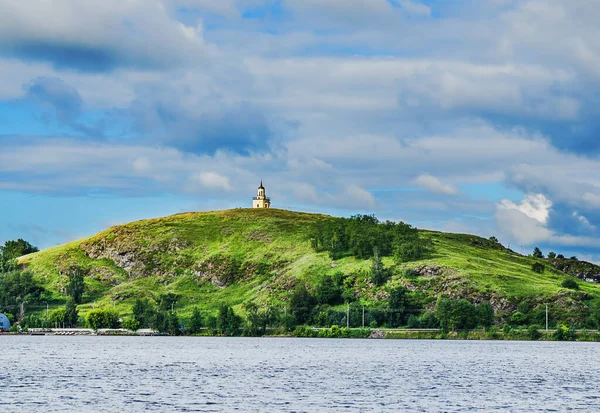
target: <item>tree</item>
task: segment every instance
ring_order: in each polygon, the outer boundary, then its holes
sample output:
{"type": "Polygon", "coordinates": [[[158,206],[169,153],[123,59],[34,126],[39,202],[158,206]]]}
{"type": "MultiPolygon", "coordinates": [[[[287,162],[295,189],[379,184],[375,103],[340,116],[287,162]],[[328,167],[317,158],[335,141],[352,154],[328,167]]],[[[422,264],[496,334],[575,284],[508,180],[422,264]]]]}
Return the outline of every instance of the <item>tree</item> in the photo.
{"type": "Polygon", "coordinates": [[[404,311],[406,307],[408,290],[402,285],[394,288],[389,292],[388,305],[388,323],[390,327],[396,327],[402,324],[404,320],[405,316],[404,311]]]}
{"type": "Polygon", "coordinates": [[[235,335],[238,331],[241,321],[239,317],[235,313],[233,309],[225,304],[221,304],[218,311],[216,327],[223,335],[231,336],[235,335]]]}
{"type": "Polygon", "coordinates": [[[150,327],[155,317],[156,310],[153,304],[147,299],[142,299],[138,298],[134,303],[132,310],[134,320],[139,323],[140,328],[146,328],[150,327]]]}
{"type": "Polygon", "coordinates": [[[323,277],[317,285],[315,295],[316,301],[320,304],[325,304],[334,305],[338,304],[342,302],[342,293],[341,282],[343,275],[339,273],[332,277],[327,275],[323,277]]]}
{"type": "Polygon", "coordinates": [[[296,324],[304,324],[308,322],[315,305],[315,300],[305,285],[302,283],[297,285],[293,292],[289,303],[290,309],[290,313],[294,318],[296,324]]]}
{"type": "Polygon", "coordinates": [[[166,330],[170,336],[177,336],[181,334],[181,328],[178,316],[177,315],[174,311],[170,311],[168,314],[167,319],[166,330]]]}
{"type": "Polygon", "coordinates": [[[489,241],[493,243],[497,243],[495,244],[499,243],[499,239],[498,241],[497,237],[493,236],[489,238],[489,241]]]}
{"type": "Polygon", "coordinates": [[[4,261],[9,261],[25,255],[39,251],[39,249],[23,239],[19,239],[15,241],[6,241],[4,246],[0,246],[0,254],[4,261]]]}
{"type": "Polygon", "coordinates": [[[463,299],[456,300],[452,300],[445,298],[439,298],[436,304],[435,310],[435,314],[440,323],[440,327],[443,331],[462,329],[471,329],[477,326],[477,314],[475,306],[463,299]]]}
{"type": "Polygon", "coordinates": [[[69,297],[66,302],[65,309],[65,323],[71,327],[73,327],[77,325],[79,315],[78,314],[77,306],[75,301],[73,298],[69,297]]]}
{"type": "Polygon", "coordinates": [[[511,317],[511,322],[516,325],[524,325],[527,319],[526,315],[518,311],[517,311],[513,313],[511,317]]]}
{"type": "Polygon", "coordinates": [[[193,312],[187,327],[186,330],[191,334],[196,334],[200,332],[203,324],[202,316],[198,308],[194,306],[193,312]]]}
{"type": "Polygon", "coordinates": [[[485,328],[491,327],[494,323],[494,310],[492,306],[489,302],[483,302],[477,306],[477,313],[478,325],[485,328]]]}
{"type": "Polygon", "coordinates": [[[535,247],[533,253],[533,257],[536,258],[544,258],[542,251],[537,247],[535,247]]]}
{"type": "Polygon", "coordinates": [[[565,258],[563,254],[558,254],[556,258],[560,260],[564,260],[565,258]]]}
{"type": "Polygon", "coordinates": [[[556,253],[551,251],[552,252],[549,252],[547,256],[549,259],[553,259],[557,258],[557,254],[556,253]]]}
{"type": "Polygon", "coordinates": [[[49,315],[49,320],[48,320],[51,326],[59,327],[59,328],[64,326],[66,317],[66,313],[65,308],[60,308],[53,310],[49,315]]]}
{"type": "Polygon", "coordinates": [[[103,328],[119,328],[119,314],[115,311],[111,309],[96,309],[91,311],[87,314],[87,318],[86,318],[89,328],[96,330],[103,328]]]}
{"type": "Polygon", "coordinates": [[[575,289],[575,290],[579,289],[579,285],[578,284],[575,280],[571,278],[567,278],[561,283],[561,287],[571,289],[575,289]]]}
{"type": "Polygon", "coordinates": [[[391,271],[385,268],[377,248],[374,248],[373,255],[371,259],[371,282],[376,285],[380,286],[386,283],[390,276],[391,271]]]}
{"type": "Polygon", "coordinates": [[[132,331],[137,331],[140,327],[140,325],[138,321],[131,317],[127,317],[129,318],[125,318],[121,324],[122,324],[122,328],[132,331]]]}
{"type": "Polygon", "coordinates": [[[267,327],[276,321],[278,314],[273,308],[265,308],[261,309],[254,303],[251,302],[244,305],[247,319],[244,331],[244,335],[249,336],[263,336],[266,332],[267,327]]]}
{"type": "Polygon", "coordinates": [[[545,267],[543,264],[536,262],[537,263],[533,263],[531,267],[532,271],[533,271],[540,274],[544,272],[545,271],[545,267]]]}
{"type": "Polygon", "coordinates": [[[76,304],[82,304],[82,297],[85,289],[84,276],[84,272],[81,268],[77,267],[70,270],[68,275],[69,281],[66,290],[68,295],[73,299],[76,304]]]}

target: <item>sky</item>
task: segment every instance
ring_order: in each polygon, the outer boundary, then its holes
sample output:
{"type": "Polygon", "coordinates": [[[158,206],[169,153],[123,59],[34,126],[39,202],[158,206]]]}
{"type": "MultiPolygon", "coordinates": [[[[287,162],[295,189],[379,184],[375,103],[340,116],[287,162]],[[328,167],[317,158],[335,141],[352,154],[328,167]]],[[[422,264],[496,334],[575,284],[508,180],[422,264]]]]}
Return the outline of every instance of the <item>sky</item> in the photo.
{"type": "Polygon", "coordinates": [[[0,241],[22,237],[43,248],[91,235],[118,223],[182,212],[248,207],[262,178],[273,207],[346,216],[367,212],[383,219],[402,220],[420,228],[494,236],[517,252],[530,253],[534,246],[600,262],[600,8],[594,0],[110,0],[95,3],[76,0],[0,0],[0,241]]]}

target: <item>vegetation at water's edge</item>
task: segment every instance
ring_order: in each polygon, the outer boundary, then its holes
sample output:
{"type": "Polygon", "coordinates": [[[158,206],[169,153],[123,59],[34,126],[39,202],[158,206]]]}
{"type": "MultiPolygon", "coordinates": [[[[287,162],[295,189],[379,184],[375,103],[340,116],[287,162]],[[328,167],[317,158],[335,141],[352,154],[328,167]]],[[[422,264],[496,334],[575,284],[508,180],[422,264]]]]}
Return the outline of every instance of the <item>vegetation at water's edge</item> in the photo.
{"type": "MultiPolygon", "coordinates": [[[[183,324],[187,333],[258,335],[299,331],[296,326],[307,325],[329,329],[339,326],[361,327],[375,328],[407,326],[413,328],[441,328],[444,333],[480,327],[490,332],[508,325],[517,332],[532,326],[545,327],[546,318],[545,303],[549,304],[549,327],[564,326],[597,330],[600,320],[600,286],[559,270],[558,257],[522,256],[502,246],[495,238],[485,239],[470,235],[420,231],[404,223],[381,222],[370,216],[342,218],[277,210],[238,210],[183,214],[118,226],[86,239],[21,257],[17,267],[12,256],[0,279],[7,291],[0,299],[0,310],[8,313],[23,326],[76,325],[97,328],[121,326],[131,329],[152,328],[178,335],[183,324]],[[14,277],[24,278],[15,284],[14,277]]],[[[590,278],[593,267],[586,266],[586,277],[590,278]]]]}

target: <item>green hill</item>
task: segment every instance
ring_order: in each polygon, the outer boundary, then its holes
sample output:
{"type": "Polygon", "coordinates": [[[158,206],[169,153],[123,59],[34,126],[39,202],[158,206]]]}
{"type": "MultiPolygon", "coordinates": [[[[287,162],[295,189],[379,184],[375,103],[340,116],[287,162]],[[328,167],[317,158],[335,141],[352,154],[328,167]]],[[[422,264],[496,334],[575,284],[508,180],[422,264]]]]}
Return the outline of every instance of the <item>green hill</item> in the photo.
{"type": "Polygon", "coordinates": [[[418,300],[417,315],[433,308],[437,297],[464,298],[474,303],[489,301],[495,309],[497,319],[508,318],[521,303],[533,312],[544,303],[552,303],[554,316],[561,321],[581,323],[587,315],[589,303],[600,297],[600,285],[580,280],[558,270],[547,261],[519,255],[494,242],[476,236],[419,230],[420,237],[431,241],[431,250],[425,259],[398,264],[390,257],[383,257],[384,264],[393,269],[393,275],[385,285],[379,287],[370,283],[369,270],[372,262],[348,256],[333,261],[326,252],[316,253],[311,246],[310,231],[316,222],[335,219],[329,216],[272,209],[237,209],[224,211],[181,214],[163,218],[140,221],[114,227],[88,238],[26,256],[20,260],[53,296],[52,306],[58,306],[64,303],[69,270],[80,268],[86,272],[86,291],[80,313],[85,313],[93,307],[114,307],[123,315],[130,314],[134,300],[143,297],[155,301],[162,297],[171,297],[179,314],[187,318],[196,306],[206,313],[214,312],[222,302],[243,313],[242,303],[254,302],[260,306],[286,307],[292,290],[298,283],[305,283],[312,291],[326,278],[340,273],[343,277],[344,297],[370,308],[385,302],[389,289],[402,283],[418,300]],[[567,277],[578,281],[579,290],[562,288],[561,284],[567,277]],[[542,273],[533,272],[532,266],[536,261],[546,266],[542,273]]]}

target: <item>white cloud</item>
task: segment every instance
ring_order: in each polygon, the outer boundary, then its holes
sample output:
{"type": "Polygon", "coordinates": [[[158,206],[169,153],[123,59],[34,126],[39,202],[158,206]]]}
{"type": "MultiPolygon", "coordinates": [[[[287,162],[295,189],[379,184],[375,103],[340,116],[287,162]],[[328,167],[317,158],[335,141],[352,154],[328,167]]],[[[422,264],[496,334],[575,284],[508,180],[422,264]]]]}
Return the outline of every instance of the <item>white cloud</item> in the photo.
{"type": "Polygon", "coordinates": [[[448,184],[443,183],[437,178],[428,174],[423,174],[418,177],[414,180],[415,184],[427,189],[432,192],[438,194],[450,195],[454,195],[458,194],[458,190],[455,186],[448,184]]]}
{"type": "Polygon", "coordinates": [[[515,210],[520,212],[530,218],[532,218],[542,224],[547,224],[549,216],[553,203],[542,194],[528,194],[522,202],[518,205],[509,200],[503,200],[500,204],[498,208],[508,210],[515,210]]]}
{"type": "Polygon", "coordinates": [[[220,190],[231,191],[232,189],[229,178],[219,174],[215,172],[203,172],[193,177],[205,188],[210,189],[218,189],[220,190]]]}

